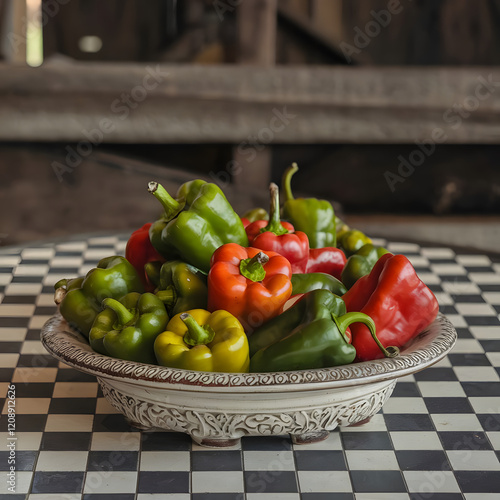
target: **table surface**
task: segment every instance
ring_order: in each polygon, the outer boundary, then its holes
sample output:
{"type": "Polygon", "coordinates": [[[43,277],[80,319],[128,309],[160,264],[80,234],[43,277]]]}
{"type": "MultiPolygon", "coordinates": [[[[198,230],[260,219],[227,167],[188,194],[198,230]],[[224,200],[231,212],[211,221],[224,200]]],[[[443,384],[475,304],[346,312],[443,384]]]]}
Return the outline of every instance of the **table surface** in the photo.
{"type": "Polygon", "coordinates": [[[103,257],[123,252],[127,235],[94,235],[0,250],[0,395],[2,399],[0,468],[7,477],[11,458],[15,458],[15,493],[8,490],[7,478],[0,481],[0,498],[39,500],[75,499],[94,500],[288,500],[427,500],[491,500],[500,498],[500,257],[443,247],[382,241],[392,252],[407,254],[421,277],[435,293],[444,312],[459,332],[456,347],[444,360],[426,370],[398,380],[394,393],[379,413],[363,426],[337,429],[325,441],[307,445],[293,445],[289,436],[243,437],[239,446],[222,450],[206,449],[192,443],[187,435],[171,432],[140,432],[129,427],[103,397],[95,378],[69,368],[46,353],[39,340],[41,326],[55,311],[52,285],[59,279],[85,273],[103,257]],[[15,392],[15,430],[9,433],[8,404],[15,392]]]}

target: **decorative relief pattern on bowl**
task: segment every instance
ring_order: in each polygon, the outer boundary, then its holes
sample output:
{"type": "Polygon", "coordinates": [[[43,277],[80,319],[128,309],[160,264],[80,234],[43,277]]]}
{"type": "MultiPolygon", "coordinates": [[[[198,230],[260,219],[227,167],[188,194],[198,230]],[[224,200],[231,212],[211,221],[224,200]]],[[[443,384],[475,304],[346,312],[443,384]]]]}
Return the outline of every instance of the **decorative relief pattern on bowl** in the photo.
{"type": "Polygon", "coordinates": [[[456,340],[456,331],[448,319],[440,313],[435,321],[410,344],[403,349],[401,354],[398,358],[376,360],[330,368],[292,372],[246,374],[194,372],[121,360],[98,354],[92,350],[84,337],[71,329],[59,314],[47,321],[42,330],[41,336],[44,346],[55,356],[70,365],[96,375],[118,377],[123,379],[142,380],[159,383],[165,383],[212,387],[262,387],[306,384],[327,382],[354,381],[361,379],[365,382],[387,374],[389,378],[396,377],[406,370],[416,371],[438,361],[450,351],[456,340]]]}
{"type": "Polygon", "coordinates": [[[396,381],[390,381],[388,385],[366,397],[350,399],[348,397],[334,404],[308,409],[282,411],[278,413],[238,412],[203,410],[195,408],[177,408],[159,401],[153,403],[119,391],[107,385],[105,380],[100,379],[101,388],[106,399],[132,422],[146,428],[157,428],[188,433],[194,440],[239,438],[248,435],[273,435],[288,434],[297,435],[320,430],[333,430],[339,425],[351,425],[362,421],[377,413],[392,393],[396,381]]]}

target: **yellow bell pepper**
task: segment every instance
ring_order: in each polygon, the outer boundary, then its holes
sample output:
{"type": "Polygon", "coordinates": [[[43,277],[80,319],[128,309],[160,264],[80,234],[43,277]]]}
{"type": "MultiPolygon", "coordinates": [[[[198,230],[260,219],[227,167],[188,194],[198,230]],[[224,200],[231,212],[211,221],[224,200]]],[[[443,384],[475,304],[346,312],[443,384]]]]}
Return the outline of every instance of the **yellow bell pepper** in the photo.
{"type": "Polygon", "coordinates": [[[168,323],[165,331],[156,338],[154,346],[155,354],[159,365],[198,371],[221,372],[249,372],[249,349],[247,337],[242,326],[236,317],[224,310],[218,310],[212,313],[203,309],[193,309],[186,312],[175,315],[168,323]]]}

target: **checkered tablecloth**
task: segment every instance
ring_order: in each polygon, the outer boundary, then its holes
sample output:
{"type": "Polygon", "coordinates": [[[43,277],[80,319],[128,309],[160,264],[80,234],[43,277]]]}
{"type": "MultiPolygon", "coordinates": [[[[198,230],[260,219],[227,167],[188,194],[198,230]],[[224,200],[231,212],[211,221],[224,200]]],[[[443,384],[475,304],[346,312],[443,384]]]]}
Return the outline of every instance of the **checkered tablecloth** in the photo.
{"type": "Polygon", "coordinates": [[[54,500],[61,499],[110,500],[243,500],[415,500],[500,500],[500,258],[447,248],[381,241],[393,252],[407,254],[423,280],[434,290],[443,311],[456,327],[459,339],[451,354],[436,365],[417,374],[400,379],[391,398],[371,421],[363,426],[337,429],[323,442],[307,445],[293,445],[289,436],[243,438],[239,447],[215,451],[194,445],[187,435],[167,432],[140,432],[129,427],[123,418],[104,399],[95,379],[65,366],[46,353],[39,340],[41,326],[54,313],[53,284],[62,277],[73,277],[89,271],[103,257],[123,252],[127,236],[84,236],[64,242],[52,242],[0,250],[0,394],[3,410],[0,420],[0,469],[5,476],[0,483],[0,499],[54,500]],[[8,490],[9,457],[8,396],[9,385],[15,386],[15,493],[8,490]]]}

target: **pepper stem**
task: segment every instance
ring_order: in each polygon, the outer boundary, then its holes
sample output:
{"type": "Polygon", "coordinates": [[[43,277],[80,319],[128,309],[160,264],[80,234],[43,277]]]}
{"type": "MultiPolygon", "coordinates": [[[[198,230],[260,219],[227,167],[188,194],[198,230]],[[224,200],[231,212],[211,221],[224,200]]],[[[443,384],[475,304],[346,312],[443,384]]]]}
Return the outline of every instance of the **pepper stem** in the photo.
{"type": "Polygon", "coordinates": [[[297,163],[294,163],[286,169],[282,177],[282,190],[284,193],[284,198],[283,202],[295,199],[294,198],[291,188],[291,177],[299,170],[297,163]]]}
{"type": "Polygon", "coordinates": [[[176,299],[176,297],[175,290],[171,287],[168,288],[164,290],[158,290],[155,294],[159,299],[161,301],[168,306],[172,306],[176,299]]]}
{"type": "Polygon", "coordinates": [[[63,300],[67,292],[65,286],[60,286],[55,290],[54,297],[54,301],[56,305],[59,305],[63,300]]]}
{"type": "Polygon", "coordinates": [[[341,333],[344,334],[347,328],[353,323],[359,322],[367,326],[373,338],[377,345],[383,353],[385,357],[392,358],[399,355],[399,349],[395,346],[388,346],[386,349],[381,343],[376,334],[376,327],[372,318],[364,313],[358,312],[350,312],[338,317],[332,316],[341,333]]]}
{"type": "Polygon", "coordinates": [[[182,313],[179,318],[184,322],[187,327],[187,331],[184,336],[183,339],[185,343],[192,346],[201,345],[205,345],[209,343],[214,339],[215,333],[213,329],[208,325],[201,325],[188,313],[182,313]]]}
{"type": "Polygon", "coordinates": [[[168,193],[162,185],[155,181],[148,182],[148,191],[156,197],[160,202],[163,206],[166,218],[171,219],[176,215],[182,210],[183,206],[168,193]]]}
{"type": "Polygon", "coordinates": [[[118,321],[121,325],[125,325],[131,321],[132,321],[135,315],[129,310],[121,303],[115,299],[107,297],[102,302],[102,308],[108,308],[114,311],[117,316],[118,321]]]}
{"type": "Polygon", "coordinates": [[[266,272],[263,266],[265,264],[269,261],[269,256],[261,251],[257,253],[254,257],[246,259],[240,260],[240,274],[254,282],[262,281],[266,277],[266,272]]]}
{"type": "Polygon", "coordinates": [[[54,284],[54,289],[56,290],[60,288],[67,288],[68,282],[69,280],[65,278],[63,278],[54,284]]]}
{"type": "Polygon", "coordinates": [[[270,202],[269,221],[266,227],[261,228],[260,232],[271,232],[278,236],[288,233],[289,231],[282,226],[280,218],[279,191],[279,187],[275,183],[271,183],[269,187],[270,195],[270,202]]]}

